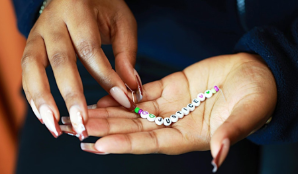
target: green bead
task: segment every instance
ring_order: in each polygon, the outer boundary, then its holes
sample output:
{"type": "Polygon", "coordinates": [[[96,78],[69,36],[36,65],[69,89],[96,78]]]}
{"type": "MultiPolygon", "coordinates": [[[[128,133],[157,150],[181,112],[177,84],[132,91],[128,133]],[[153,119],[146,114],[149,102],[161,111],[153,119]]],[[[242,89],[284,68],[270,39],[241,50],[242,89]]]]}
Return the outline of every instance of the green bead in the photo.
{"type": "Polygon", "coordinates": [[[216,92],[216,90],[214,88],[210,90],[211,92],[215,94],[216,92]]]}
{"type": "Polygon", "coordinates": [[[136,112],[134,113],[137,113],[138,115],[138,113],[140,109],[141,108],[136,107],[134,111],[136,112]]]}
{"type": "Polygon", "coordinates": [[[152,118],[157,117],[153,114],[149,114],[149,117],[152,118]]]}

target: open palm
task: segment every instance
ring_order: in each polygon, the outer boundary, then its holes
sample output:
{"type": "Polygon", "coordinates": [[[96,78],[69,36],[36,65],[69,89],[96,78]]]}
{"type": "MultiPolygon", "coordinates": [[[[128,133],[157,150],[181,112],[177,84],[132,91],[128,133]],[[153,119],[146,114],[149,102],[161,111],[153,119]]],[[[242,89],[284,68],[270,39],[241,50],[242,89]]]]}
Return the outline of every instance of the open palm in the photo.
{"type": "Polygon", "coordinates": [[[269,69],[259,56],[242,53],[239,54],[220,56],[209,58],[188,67],[183,71],[172,74],[158,81],[152,82],[143,86],[144,92],[144,97],[141,103],[136,104],[138,107],[160,117],[168,117],[188,104],[197,97],[197,94],[213,88],[216,84],[223,92],[223,94],[219,92],[210,98],[201,103],[193,112],[167,127],[163,125],[159,126],[154,123],[142,118],[135,113],[126,111],[123,107],[117,107],[109,97],[105,97],[99,102],[111,107],[100,108],[89,110],[89,120],[87,124],[87,128],[89,135],[104,137],[96,142],[94,146],[97,152],[112,153],[126,153],[141,154],[152,153],[179,154],[193,151],[206,150],[211,149],[214,157],[220,149],[223,140],[228,139],[232,144],[246,137],[253,131],[261,127],[271,115],[276,104],[277,92],[274,78],[269,69]]]}

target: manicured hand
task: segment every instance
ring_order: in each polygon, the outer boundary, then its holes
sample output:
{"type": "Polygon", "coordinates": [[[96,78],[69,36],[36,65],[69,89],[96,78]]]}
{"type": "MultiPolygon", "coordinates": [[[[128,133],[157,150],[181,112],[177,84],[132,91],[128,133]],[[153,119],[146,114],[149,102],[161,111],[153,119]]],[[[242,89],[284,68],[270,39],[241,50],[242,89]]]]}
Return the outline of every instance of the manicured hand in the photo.
{"type": "MultiPolygon", "coordinates": [[[[89,114],[90,118],[87,124],[87,129],[90,135],[101,137],[95,144],[82,143],[81,146],[83,150],[99,154],[114,153],[118,154],[127,153],[138,154],[157,153],[161,153],[173,155],[194,151],[210,150],[214,158],[213,162],[216,167],[222,164],[228,152],[230,145],[235,143],[244,138],[254,131],[262,127],[271,115],[275,107],[277,98],[277,91],[274,78],[270,70],[259,56],[245,53],[240,53],[233,55],[226,55],[209,58],[188,67],[183,71],[172,74],[160,80],[144,85],[145,94],[142,102],[136,106],[157,116],[168,117],[180,110],[196,98],[198,94],[212,88],[216,85],[222,90],[225,97],[219,92],[204,101],[192,112],[175,123],[168,127],[163,125],[159,126],[154,122],[150,122],[146,119],[141,118],[138,114],[124,110],[123,107],[115,107],[115,103],[107,97],[104,100],[113,107],[90,109],[89,114]]],[[[71,132],[71,126],[64,125],[62,129],[71,132]]],[[[63,118],[64,122],[68,123],[67,118],[63,118]]]]}
{"type": "MultiPolygon", "coordinates": [[[[105,90],[117,101],[128,109],[131,109],[134,105],[129,98],[125,98],[127,91],[125,83],[133,90],[141,89],[141,85],[140,80],[137,80],[137,73],[134,69],[137,47],[137,39],[136,22],[130,10],[123,0],[52,0],[48,4],[30,32],[22,60],[23,78],[23,86],[27,99],[39,120],[44,123],[55,137],[60,135],[61,131],[57,123],[60,117],[58,110],[51,92],[45,69],[49,65],[52,67],[58,87],[66,103],[74,129],[79,133],[82,140],[88,135],[84,125],[88,117],[86,101],[83,92],[82,82],[76,64],[76,54],[90,73],[105,90]],[[101,47],[102,44],[112,44],[115,58],[116,73],[112,68],[101,47]]],[[[138,92],[139,101],[142,97],[141,92],[138,92]]]]}

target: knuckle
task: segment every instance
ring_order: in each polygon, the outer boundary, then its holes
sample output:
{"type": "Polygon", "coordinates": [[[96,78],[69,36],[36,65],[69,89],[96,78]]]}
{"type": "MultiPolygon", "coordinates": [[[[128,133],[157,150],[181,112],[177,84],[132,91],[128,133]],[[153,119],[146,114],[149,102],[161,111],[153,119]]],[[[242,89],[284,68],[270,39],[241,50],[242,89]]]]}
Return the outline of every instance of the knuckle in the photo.
{"type": "Polygon", "coordinates": [[[73,101],[72,102],[78,99],[79,98],[79,94],[76,92],[73,91],[70,91],[66,92],[63,96],[63,97],[66,103],[67,102],[73,101]]]}
{"type": "Polygon", "coordinates": [[[140,120],[141,119],[132,119],[132,120],[136,126],[138,131],[143,131],[143,126],[140,120]]]}
{"type": "Polygon", "coordinates": [[[53,54],[50,59],[51,66],[54,68],[59,67],[59,66],[64,64],[67,60],[68,56],[64,53],[59,52],[54,54],[53,54]]]}
{"type": "Polygon", "coordinates": [[[33,54],[27,53],[25,54],[24,54],[21,60],[21,66],[23,70],[27,67],[29,67],[27,66],[35,61],[35,57],[33,56],[31,55],[33,54]]]}
{"type": "Polygon", "coordinates": [[[149,135],[154,143],[154,151],[155,153],[159,153],[160,149],[160,148],[157,136],[155,132],[153,131],[152,131],[148,133],[150,134],[149,135]]]}
{"type": "Polygon", "coordinates": [[[89,61],[94,57],[96,49],[98,48],[98,45],[95,44],[91,42],[85,41],[81,42],[78,46],[78,53],[81,58],[85,61],[89,61]]]}

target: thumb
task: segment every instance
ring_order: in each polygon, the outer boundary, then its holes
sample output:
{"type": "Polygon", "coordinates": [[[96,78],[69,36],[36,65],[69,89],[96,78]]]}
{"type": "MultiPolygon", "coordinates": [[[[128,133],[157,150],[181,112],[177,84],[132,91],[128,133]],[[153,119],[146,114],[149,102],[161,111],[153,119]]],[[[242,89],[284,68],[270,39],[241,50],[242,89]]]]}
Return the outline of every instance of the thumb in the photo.
{"type": "Polygon", "coordinates": [[[218,168],[224,161],[228,153],[231,144],[233,144],[248,136],[249,134],[263,126],[271,114],[264,106],[265,102],[264,103],[258,99],[251,97],[247,97],[243,99],[235,106],[230,115],[217,130],[216,130],[211,138],[210,146],[212,157],[213,155],[213,161],[211,162],[214,167],[213,172],[216,172],[218,168]]]}

